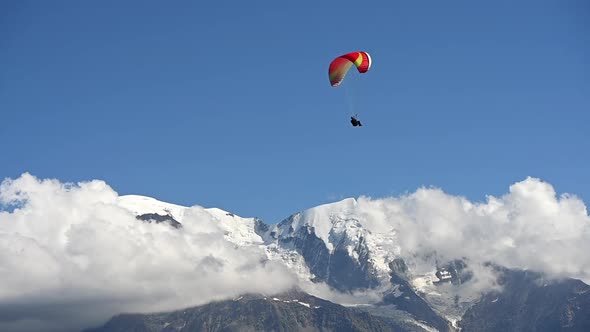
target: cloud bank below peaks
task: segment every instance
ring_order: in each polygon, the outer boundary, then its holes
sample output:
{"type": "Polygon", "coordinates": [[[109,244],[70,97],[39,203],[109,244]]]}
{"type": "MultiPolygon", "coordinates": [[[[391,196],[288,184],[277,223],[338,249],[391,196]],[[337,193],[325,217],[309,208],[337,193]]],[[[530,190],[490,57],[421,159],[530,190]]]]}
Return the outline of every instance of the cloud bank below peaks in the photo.
{"type": "Polygon", "coordinates": [[[426,257],[434,252],[442,259],[466,258],[472,263],[480,264],[492,262],[509,267],[536,270],[555,277],[574,277],[590,284],[590,219],[583,201],[573,195],[565,194],[558,196],[551,185],[538,179],[528,178],[510,186],[508,193],[500,197],[489,196],[485,202],[472,202],[465,198],[447,194],[436,188],[422,188],[408,195],[393,198],[377,199],[362,197],[357,200],[354,213],[360,215],[364,227],[374,232],[394,232],[404,258],[426,257]]]}
{"type": "Polygon", "coordinates": [[[16,179],[6,179],[0,186],[0,204],[10,208],[0,212],[0,310],[0,330],[34,330],[41,325],[46,332],[52,326],[57,330],[77,329],[99,323],[118,312],[170,310],[204,303],[216,299],[231,297],[244,292],[274,292],[286,290],[294,285],[296,279],[286,267],[274,262],[264,262],[267,256],[257,247],[238,247],[225,239],[223,231],[202,207],[195,206],[185,211],[182,231],[160,224],[139,222],[130,211],[119,206],[117,193],[102,181],[90,181],[75,185],[62,183],[56,180],[40,180],[27,173],[16,179]]]}

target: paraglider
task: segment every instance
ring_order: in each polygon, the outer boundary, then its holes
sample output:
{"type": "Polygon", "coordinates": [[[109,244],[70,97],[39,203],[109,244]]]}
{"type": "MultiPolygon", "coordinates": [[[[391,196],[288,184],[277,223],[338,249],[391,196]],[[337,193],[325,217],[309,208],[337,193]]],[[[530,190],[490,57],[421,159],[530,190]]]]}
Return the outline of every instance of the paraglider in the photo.
{"type": "Polygon", "coordinates": [[[362,123],[358,120],[357,120],[355,116],[351,116],[351,121],[350,121],[352,125],[356,127],[357,126],[362,126],[362,123]]]}
{"type": "MultiPolygon", "coordinates": [[[[360,74],[366,73],[371,68],[371,57],[367,52],[361,51],[353,52],[342,55],[333,59],[329,66],[329,70],[328,71],[330,83],[332,87],[337,87],[341,85],[348,72],[352,67],[354,65],[360,74]]],[[[357,119],[356,115],[351,117],[350,123],[355,127],[362,126],[361,122],[357,119]]]]}

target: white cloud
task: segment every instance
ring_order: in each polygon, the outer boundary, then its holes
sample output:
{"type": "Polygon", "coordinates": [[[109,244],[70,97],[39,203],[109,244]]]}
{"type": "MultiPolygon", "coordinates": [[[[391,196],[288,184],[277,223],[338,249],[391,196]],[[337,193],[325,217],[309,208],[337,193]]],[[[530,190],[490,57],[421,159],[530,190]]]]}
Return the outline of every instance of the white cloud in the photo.
{"type": "Polygon", "coordinates": [[[369,229],[379,232],[385,232],[395,229],[402,253],[407,258],[428,255],[435,251],[441,259],[465,258],[475,265],[487,262],[494,262],[508,267],[537,270],[556,277],[574,277],[590,283],[590,219],[583,201],[574,196],[566,194],[558,196],[551,184],[530,177],[511,186],[508,193],[500,197],[489,196],[485,202],[472,202],[465,198],[446,194],[438,188],[422,188],[413,193],[396,198],[376,199],[361,197],[356,205],[357,213],[363,216],[363,224],[369,229]]]}
{"type": "Polygon", "coordinates": [[[18,204],[14,210],[0,213],[0,308],[13,308],[0,315],[0,330],[34,329],[34,326],[54,326],[56,330],[79,329],[101,323],[113,314],[130,311],[151,311],[168,310],[200,304],[216,299],[230,297],[245,292],[273,292],[285,290],[295,284],[295,277],[285,267],[274,262],[262,263],[266,257],[263,251],[255,247],[238,248],[224,238],[222,230],[204,209],[197,206],[190,208],[184,216],[182,231],[164,224],[144,223],[137,220],[131,212],[117,205],[117,193],[101,180],[72,185],[53,180],[40,180],[26,173],[14,180],[5,180],[0,187],[0,204],[18,204]]]}

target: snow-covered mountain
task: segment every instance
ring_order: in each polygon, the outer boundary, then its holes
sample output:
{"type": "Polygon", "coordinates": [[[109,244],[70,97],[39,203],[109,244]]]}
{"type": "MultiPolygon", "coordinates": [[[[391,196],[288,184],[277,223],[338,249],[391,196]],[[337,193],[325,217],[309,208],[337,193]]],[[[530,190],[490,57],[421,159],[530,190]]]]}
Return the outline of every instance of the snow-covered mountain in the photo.
{"type": "Polygon", "coordinates": [[[370,312],[424,325],[425,330],[447,331],[457,329],[464,313],[479,303],[483,296],[498,289],[485,283],[486,278],[493,280],[498,272],[491,267],[472,266],[470,261],[461,257],[443,258],[434,250],[419,253],[407,250],[402,244],[395,220],[389,220],[384,206],[360,207],[358,201],[352,198],[311,208],[294,214],[275,225],[269,225],[258,219],[241,217],[230,212],[215,208],[186,207],[162,202],[148,197],[129,195],[119,197],[118,204],[145,221],[168,218],[180,224],[189,223],[197,213],[200,218],[207,218],[221,228],[226,239],[240,247],[253,247],[264,251],[268,260],[282,262],[303,281],[324,284],[337,291],[352,294],[371,292],[378,295],[381,300],[364,307],[370,312]]]}
{"type": "MultiPolygon", "coordinates": [[[[256,225],[261,222],[255,218],[243,218],[232,213],[216,208],[205,208],[206,217],[215,221],[216,225],[224,231],[226,238],[237,245],[244,245],[263,244],[263,239],[256,233],[256,225]]],[[[192,212],[190,208],[170,203],[162,202],[150,197],[135,195],[127,195],[118,197],[118,204],[138,216],[144,216],[152,214],[156,214],[162,216],[169,216],[174,220],[182,224],[192,212]]]]}
{"type": "Polygon", "coordinates": [[[322,205],[293,215],[274,226],[265,234],[265,241],[277,243],[279,247],[301,253],[308,264],[314,276],[320,280],[328,282],[336,288],[351,290],[357,288],[372,287],[389,278],[389,263],[399,256],[399,249],[394,240],[394,233],[373,233],[363,225],[363,218],[355,210],[356,200],[351,198],[334,203],[322,205]],[[338,271],[333,270],[340,268],[350,269],[353,273],[348,280],[340,280],[338,271]]]}
{"type": "MultiPolygon", "coordinates": [[[[395,242],[395,233],[374,233],[364,227],[362,217],[355,212],[356,200],[351,198],[334,203],[319,206],[295,214],[275,225],[268,225],[256,218],[244,218],[230,212],[215,208],[202,209],[224,232],[226,239],[238,245],[257,245],[265,250],[269,259],[282,261],[302,277],[317,281],[323,281],[340,290],[350,290],[376,287],[389,280],[389,264],[399,256],[400,248],[395,242]],[[343,274],[341,270],[349,271],[343,274]]],[[[153,198],[135,195],[120,196],[118,204],[140,217],[154,215],[165,216],[182,224],[191,208],[159,201],[153,198]]]]}

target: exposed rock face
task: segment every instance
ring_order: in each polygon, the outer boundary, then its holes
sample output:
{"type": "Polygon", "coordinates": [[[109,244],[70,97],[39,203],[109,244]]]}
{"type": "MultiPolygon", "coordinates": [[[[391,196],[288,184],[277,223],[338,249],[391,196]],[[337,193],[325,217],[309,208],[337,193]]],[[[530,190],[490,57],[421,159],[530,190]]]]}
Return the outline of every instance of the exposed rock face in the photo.
{"type": "Polygon", "coordinates": [[[145,213],[147,214],[142,214],[135,217],[138,219],[147,222],[163,223],[167,223],[173,227],[178,229],[182,227],[182,224],[175,219],[170,215],[163,215],[156,213],[145,213]]]}
{"type": "Polygon", "coordinates": [[[449,331],[451,328],[450,323],[432,309],[426,301],[415,293],[408,281],[406,276],[407,268],[405,262],[401,259],[397,259],[390,263],[391,273],[391,283],[394,287],[392,291],[384,295],[383,300],[383,304],[390,304],[395,306],[397,310],[402,310],[409,313],[418,320],[426,322],[430,326],[434,327],[440,331],[449,331]]]}
{"type": "Polygon", "coordinates": [[[343,241],[347,237],[342,237],[340,241],[335,244],[333,251],[330,251],[323,240],[316,236],[314,227],[305,225],[296,230],[278,237],[278,244],[284,247],[293,248],[301,254],[310,270],[311,273],[315,276],[314,281],[323,281],[335,288],[341,291],[347,291],[356,289],[371,288],[376,286],[380,283],[369,260],[370,256],[364,238],[361,236],[358,241],[352,246],[352,250],[357,258],[351,256],[347,247],[348,244],[343,241]]]}

